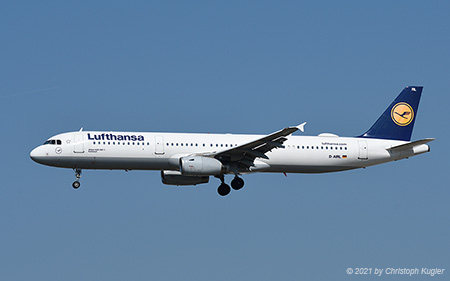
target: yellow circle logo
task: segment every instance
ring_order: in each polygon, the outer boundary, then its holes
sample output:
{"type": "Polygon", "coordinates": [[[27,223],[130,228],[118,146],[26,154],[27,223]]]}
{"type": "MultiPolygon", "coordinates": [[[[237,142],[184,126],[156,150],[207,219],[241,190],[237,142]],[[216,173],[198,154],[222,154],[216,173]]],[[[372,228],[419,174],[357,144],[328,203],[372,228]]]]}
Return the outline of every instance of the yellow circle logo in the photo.
{"type": "Polygon", "coordinates": [[[392,110],[391,111],[391,117],[394,122],[398,125],[401,126],[405,126],[409,125],[412,121],[414,117],[414,112],[411,106],[408,104],[404,102],[400,102],[393,106],[392,110]]]}

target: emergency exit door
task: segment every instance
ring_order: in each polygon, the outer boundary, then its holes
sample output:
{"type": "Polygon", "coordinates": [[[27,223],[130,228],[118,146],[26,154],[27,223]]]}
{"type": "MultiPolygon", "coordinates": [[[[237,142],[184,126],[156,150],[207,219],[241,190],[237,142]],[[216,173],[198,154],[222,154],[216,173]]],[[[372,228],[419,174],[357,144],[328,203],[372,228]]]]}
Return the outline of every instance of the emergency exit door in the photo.
{"type": "Polygon", "coordinates": [[[165,154],[164,147],[164,141],[163,136],[155,136],[155,154],[158,155],[163,155],[165,154]]]}
{"type": "Polygon", "coordinates": [[[359,147],[359,155],[358,159],[363,160],[368,160],[368,149],[367,142],[365,141],[358,141],[359,147]]]}

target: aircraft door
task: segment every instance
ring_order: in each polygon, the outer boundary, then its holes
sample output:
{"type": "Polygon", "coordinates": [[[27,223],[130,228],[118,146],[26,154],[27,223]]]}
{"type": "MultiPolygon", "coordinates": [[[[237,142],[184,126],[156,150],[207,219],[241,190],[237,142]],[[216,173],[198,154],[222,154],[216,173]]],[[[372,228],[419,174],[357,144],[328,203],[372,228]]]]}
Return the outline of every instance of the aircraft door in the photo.
{"type": "Polygon", "coordinates": [[[368,149],[367,142],[365,141],[358,141],[359,149],[359,155],[358,159],[363,160],[368,160],[368,149]]]}
{"type": "Polygon", "coordinates": [[[83,133],[75,133],[74,136],[74,153],[84,153],[84,140],[83,133]]]}
{"type": "Polygon", "coordinates": [[[163,155],[165,154],[164,147],[164,141],[163,136],[155,136],[155,154],[158,155],[163,155]]]}

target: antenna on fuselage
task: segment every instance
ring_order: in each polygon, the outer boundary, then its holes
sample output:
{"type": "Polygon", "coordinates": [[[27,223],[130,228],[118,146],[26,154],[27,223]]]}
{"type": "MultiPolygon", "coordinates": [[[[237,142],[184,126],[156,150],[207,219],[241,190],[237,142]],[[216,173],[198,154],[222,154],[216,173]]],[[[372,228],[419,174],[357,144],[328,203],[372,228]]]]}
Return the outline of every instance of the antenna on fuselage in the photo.
{"type": "Polygon", "coordinates": [[[83,131],[83,127],[81,127],[79,131],[80,132],[82,132],[83,131]]]}

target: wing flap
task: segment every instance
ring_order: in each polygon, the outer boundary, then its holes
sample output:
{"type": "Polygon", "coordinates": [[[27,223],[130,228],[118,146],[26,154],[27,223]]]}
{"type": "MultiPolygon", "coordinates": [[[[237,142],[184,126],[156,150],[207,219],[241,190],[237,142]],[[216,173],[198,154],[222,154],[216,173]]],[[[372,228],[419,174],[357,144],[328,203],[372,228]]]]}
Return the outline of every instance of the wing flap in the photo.
{"type": "Polygon", "coordinates": [[[241,149],[243,150],[239,150],[245,153],[247,155],[249,155],[253,157],[254,158],[258,158],[269,159],[265,154],[257,150],[245,149],[241,149]]]}

